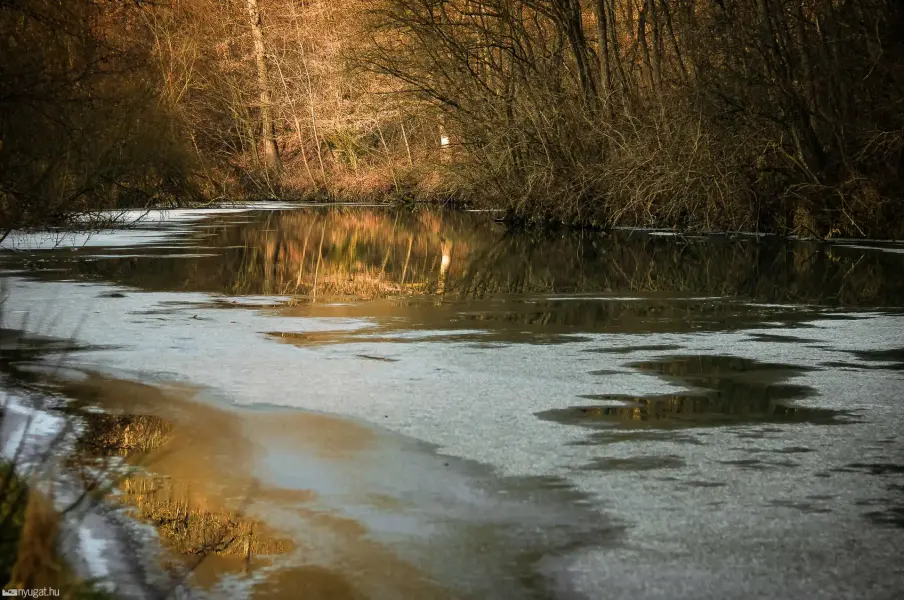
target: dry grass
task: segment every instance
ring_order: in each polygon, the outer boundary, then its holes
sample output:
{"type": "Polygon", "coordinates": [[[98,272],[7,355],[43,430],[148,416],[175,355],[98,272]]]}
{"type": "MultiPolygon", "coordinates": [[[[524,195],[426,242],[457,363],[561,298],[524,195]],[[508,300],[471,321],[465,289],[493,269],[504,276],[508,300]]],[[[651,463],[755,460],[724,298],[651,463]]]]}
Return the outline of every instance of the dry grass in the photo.
{"type": "Polygon", "coordinates": [[[3,589],[32,589],[51,588],[60,591],[60,598],[72,600],[86,600],[90,598],[108,598],[107,594],[96,589],[90,583],[76,577],[60,556],[58,550],[58,537],[60,530],[60,514],[54,509],[51,499],[35,489],[31,487],[27,494],[27,500],[24,510],[24,519],[18,541],[17,553],[10,577],[3,589]]]}
{"type": "Polygon", "coordinates": [[[55,545],[59,529],[59,516],[53,508],[50,500],[41,493],[32,489],[29,493],[24,515],[24,522],[19,542],[18,553],[8,587],[17,588],[41,588],[48,587],[59,588],[63,575],[63,569],[57,557],[55,545]]]}
{"type": "Polygon", "coordinates": [[[289,199],[334,201],[344,203],[366,203],[389,204],[401,202],[430,202],[441,203],[456,199],[461,195],[438,167],[423,164],[409,165],[402,160],[403,156],[393,155],[386,160],[374,161],[361,161],[355,169],[331,163],[325,181],[318,175],[311,176],[298,160],[286,161],[284,171],[279,181],[280,197],[289,199]]]}
{"type": "Polygon", "coordinates": [[[898,33],[904,20],[900,4],[882,0],[853,0],[840,9],[830,0],[784,0],[763,5],[750,1],[732,2],[732,9],[687,5],[671,0],[646,5],[620,0],[552,3],[569,9],[536,11],[528,1],[488,0],[476,8],[466,0],[416,3],[388,0],[373,11],[372,43],[361,51],[364,67],[402,85],[452,138],[454,152],[446,153],[461,188],[476,200],[510,210],[510,216],[527,222],[668,227],[684,230],[767,230],[786,234],[811,228],[818,237],[895,235],[901,230],[902,160],[904,153],[901,111],[891,109],[901,98],[902,48],[898,33]],[[762,34],[764,21],[784,34],[762,34]],[[794,219],[801,208],[813,219],[794,219]],[[805,66],[801,72],[784,67],[789,64],[805,66]]]}

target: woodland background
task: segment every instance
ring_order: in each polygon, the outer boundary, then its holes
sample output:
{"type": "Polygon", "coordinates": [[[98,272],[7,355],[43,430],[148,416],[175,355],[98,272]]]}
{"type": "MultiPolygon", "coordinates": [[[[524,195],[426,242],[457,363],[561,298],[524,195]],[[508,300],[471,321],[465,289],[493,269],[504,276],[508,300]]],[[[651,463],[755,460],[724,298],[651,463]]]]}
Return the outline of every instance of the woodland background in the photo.
{"type": "Polygon", "coordinates": [[[505,210],[511,220],[588,226],[651,226],[698,230],[756,230],[808,236],[902,237],[904,223],[904,2],[887,0],[0,0],[0,236],[15,228],[71,225],[76,214],[126,206],[172,206],[228,199],[298,198],[343,201],[456,201],[505,210]]]}

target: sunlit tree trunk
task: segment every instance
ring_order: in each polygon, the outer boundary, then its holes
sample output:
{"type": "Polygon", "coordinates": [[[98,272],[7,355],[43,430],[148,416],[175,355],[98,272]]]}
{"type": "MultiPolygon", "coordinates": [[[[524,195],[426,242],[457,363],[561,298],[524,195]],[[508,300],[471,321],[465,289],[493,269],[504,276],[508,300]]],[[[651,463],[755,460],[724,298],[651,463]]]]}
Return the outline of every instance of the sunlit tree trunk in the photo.
{"type": "MultiPolygon", "coordinates": [[[[609,49],[614,60],[615,72],[617,74],[620,85],[622,100],[629,107],[632,103],[633,89],[629,83],[628,77],[625,71],[620,48],[619,33],[619,24],[614,0],[607,0],[605,10],[608,15],[607,26],[610,35],[609,44],[609,49]]],[[[626,33],[630,35],[630,24],[627,28],[626,33]]]]}
{"type": "Polygon", "coordinates": [[[262,21],[258,4],[258,0],[247,0],[247,5],[254,47],[254,53],[257,67],[258,79],[258,86],[260,90],[260,111],[264,160],[267,168],[275,171],[281,169],[281,162],[276,141],[268,68],[266,58],[262,27],[262,21]]]}

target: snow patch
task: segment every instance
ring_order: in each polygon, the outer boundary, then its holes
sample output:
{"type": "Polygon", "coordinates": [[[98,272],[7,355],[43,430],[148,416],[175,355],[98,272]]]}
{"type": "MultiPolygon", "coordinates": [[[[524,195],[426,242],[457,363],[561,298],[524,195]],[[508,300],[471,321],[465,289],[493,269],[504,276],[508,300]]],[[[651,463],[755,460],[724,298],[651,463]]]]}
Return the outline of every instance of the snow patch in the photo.
{"type": "Polygon", "coordinates": [[[2,448],[2,458],[8,462],[16,461],[17,466],[27,470],[39,466],[39,462],[48,454],[53,444],[65,427],[65,419],[29,405],[29,400],[7,392],[3,406],[3,417],[0,426],[0,448],[2,448]]]}
{"type": "MultiPolygon", "coordinates": [[[[108,547],[108,542],[94,535],[90,527],[84,526],[79,526],[78,531],[79,547],[85,560],[91,571],[92,578],[99,580],[105,580],[110,576],[110,571],[105,558],[105,552],[108,547]]],[[[109,588],[115,587],[111,582],[105,581],[109,588]]]]}

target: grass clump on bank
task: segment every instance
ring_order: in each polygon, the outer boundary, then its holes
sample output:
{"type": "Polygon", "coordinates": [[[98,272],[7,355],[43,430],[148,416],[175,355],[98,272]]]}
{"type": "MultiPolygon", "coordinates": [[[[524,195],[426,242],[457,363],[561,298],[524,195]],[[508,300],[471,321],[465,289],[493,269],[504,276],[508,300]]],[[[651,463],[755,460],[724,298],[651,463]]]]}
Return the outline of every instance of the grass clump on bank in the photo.
{"type": "Polygon", "coordinates": [[[0,492],[0,579],[3,583],[3,589],[38,589],[59,590],[59,597],[71,600],[105,600],[113,597],[88,582],[77,579],[58,554],[57,541],[60,528],[60,515],[53,507],[51,502],[44,494],[25,484],[14,472],[9,463],[1,463],[0,476],[3,482],[0,492]]]}

